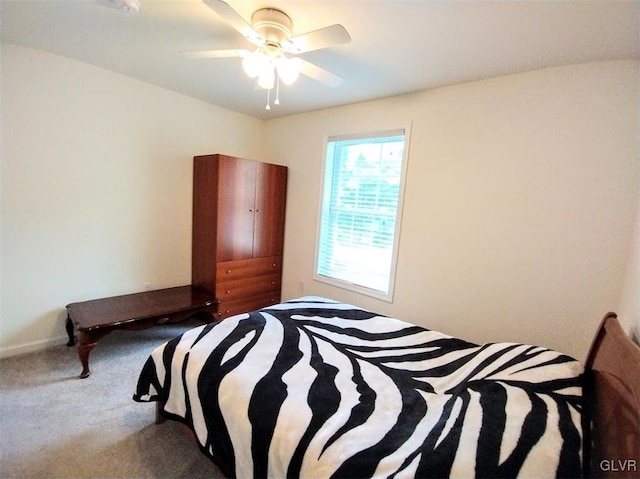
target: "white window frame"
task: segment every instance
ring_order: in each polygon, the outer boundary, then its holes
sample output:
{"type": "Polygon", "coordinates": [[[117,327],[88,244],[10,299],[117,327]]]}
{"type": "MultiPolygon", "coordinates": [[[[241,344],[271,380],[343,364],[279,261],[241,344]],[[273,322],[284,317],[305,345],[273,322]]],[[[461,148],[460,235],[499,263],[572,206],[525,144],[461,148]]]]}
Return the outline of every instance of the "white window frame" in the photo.
{"type": "Polygon", "coordinates": [[[368,296],[388,302],[393,302],[401,228],[409,151],[411,124],[404,127],[379,130],[361,133],[325,135],[324,142],[324,159],[322,164],[320,198],[318,211],[316,243],[313,278],[320,282],[368,296]],[[392,250],[392,257],[389,274],[387,293],[340,279],[318,274],[321,232],[324,200],[327,194],[330,194],[330,186],[325,184],[327,177],[327,166],[328,160],[327,156],[329,143],[336,141],[352,140],[392,136],[399,136],[404,135],[404,144],[397,206],[396,211],[396,218],[392,250]]]}

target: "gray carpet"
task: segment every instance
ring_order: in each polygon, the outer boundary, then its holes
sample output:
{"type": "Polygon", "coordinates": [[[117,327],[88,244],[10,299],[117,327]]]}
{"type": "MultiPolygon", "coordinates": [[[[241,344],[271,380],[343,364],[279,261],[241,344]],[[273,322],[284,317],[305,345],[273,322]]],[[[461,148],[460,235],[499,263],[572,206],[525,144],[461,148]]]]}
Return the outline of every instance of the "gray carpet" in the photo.
{"type": "Polygon", "coordinates": [[[154,424],[154,404],[135,403],[132,399],[139,372],[147,357],[156,346],[181,333],[185,328],[200,325],[197,321],[161,326],[142,331],[116,331],[100,340],[90,356],[91,377],[78,380],[81,367],[75,347],[58,346],[44,351],[7,358],[0,361],[0,478],[223,478],[222,474],[200,451],[183,426],[171,420],[159,425],[154,424]]]}

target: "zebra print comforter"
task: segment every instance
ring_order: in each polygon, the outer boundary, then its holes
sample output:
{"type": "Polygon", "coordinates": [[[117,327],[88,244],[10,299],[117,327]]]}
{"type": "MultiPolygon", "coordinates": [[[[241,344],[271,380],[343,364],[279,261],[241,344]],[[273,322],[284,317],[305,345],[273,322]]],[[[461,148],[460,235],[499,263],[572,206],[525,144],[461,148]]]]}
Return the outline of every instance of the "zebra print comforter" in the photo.
{"type": "Polygon", "coordinates": [[[166,416],[185,423],[193,430],[202,452],[211,458],[228,477],[317,478],[340,477],[358,478],[371,477],[579,477],[581,473],[581,364],[569,357],[541,347],[510,343],[474,344],[348,305],[309,296],[193,329],[154,350],[141,371],[134,401],[162,401],[166,416]]]}

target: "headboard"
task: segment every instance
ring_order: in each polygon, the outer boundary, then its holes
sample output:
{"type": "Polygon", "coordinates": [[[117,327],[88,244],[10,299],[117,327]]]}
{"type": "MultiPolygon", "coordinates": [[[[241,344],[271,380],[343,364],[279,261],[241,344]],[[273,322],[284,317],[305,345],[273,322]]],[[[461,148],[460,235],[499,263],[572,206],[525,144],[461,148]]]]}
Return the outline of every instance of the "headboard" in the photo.
{"type": "Polygon", "coordinates": [[[602,321],[591,346],[586,363],[584,393],[585,398],[583,419],[585,476],[597,478],[640,478],[640,348],[629,339],[620,325],[615,313],[608,313],[602,321]]]}

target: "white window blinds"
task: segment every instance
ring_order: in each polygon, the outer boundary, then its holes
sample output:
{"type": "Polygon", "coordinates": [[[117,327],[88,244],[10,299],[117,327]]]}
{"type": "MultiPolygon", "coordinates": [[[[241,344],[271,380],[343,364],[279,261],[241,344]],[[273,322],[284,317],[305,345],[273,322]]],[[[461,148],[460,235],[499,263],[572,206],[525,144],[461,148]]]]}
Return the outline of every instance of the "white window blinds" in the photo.
{"type": "Polygon", "coordinates": [[[353,138],[328,138],[316,271],[318,279],[329,279],[369,290],[385,297],[391,295],[396,246],[396,233],[399,214],[399,203],[402,188],[405,138],[404,129],[375,135],[353,138]]]}

